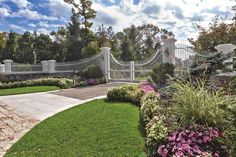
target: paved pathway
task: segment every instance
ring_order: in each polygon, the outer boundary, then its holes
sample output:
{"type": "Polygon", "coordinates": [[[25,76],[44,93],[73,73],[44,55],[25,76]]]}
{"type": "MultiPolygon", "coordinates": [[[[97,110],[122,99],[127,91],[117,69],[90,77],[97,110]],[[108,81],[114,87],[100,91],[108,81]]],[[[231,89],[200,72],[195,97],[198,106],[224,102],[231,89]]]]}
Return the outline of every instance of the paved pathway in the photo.
{"type": "Polygon", "coordinates": [[[30,129],[36,124],[37,124],[38,120],[34,119],[27,115],[15,110],[15,109],[8,106],[8,105],[1,103],[0,104],[0,156],[3,156],[7,149],[9,149],[12,144],[14,143],[30,129]]]}
{"type": "Polygon", "coordinates": [[[105,98],[107,93],[108,89],[113,88],[111,87],[122,85],[120,84],[104,84],[106,85],[101,85],[90,87],[70,89],[63,90],[51,92],[37,93],[18,95],[4,96],[0,96],[0,156],[2,156],[9,147],[28,131],[39,122],[55,114],[64,110],[72,107],[86,102],[95,99],[105,98]]]}

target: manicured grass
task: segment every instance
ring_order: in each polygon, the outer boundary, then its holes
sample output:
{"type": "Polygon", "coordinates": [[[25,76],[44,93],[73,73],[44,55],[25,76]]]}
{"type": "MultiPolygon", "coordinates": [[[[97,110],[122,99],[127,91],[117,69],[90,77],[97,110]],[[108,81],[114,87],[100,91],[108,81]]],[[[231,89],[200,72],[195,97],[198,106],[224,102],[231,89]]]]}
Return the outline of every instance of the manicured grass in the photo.
{"type": "Polygon", "coordinates": [[[12,95],[23,94],[29,93],[44,92],[48,91],[57,90],[61,88],[54,86],[33,86],[31,87],[22,87],[18,88],[4,89],[0,89],[0,96],[12,95]]]}
{"type": "Polygon", "coordinates": [[[128,103],[110,103],[103,100],[96,100],[70,109],[56,115],[44,121],[38,125],[29,132],[10,149],[4,157],[17,157],[21,156],[30,157],[36,156],[45,157],[65,157],[63,156],[72,157],[142,157],[146,156],[143,136],[140,130],[139,115],[139,108],[128,103]]]}

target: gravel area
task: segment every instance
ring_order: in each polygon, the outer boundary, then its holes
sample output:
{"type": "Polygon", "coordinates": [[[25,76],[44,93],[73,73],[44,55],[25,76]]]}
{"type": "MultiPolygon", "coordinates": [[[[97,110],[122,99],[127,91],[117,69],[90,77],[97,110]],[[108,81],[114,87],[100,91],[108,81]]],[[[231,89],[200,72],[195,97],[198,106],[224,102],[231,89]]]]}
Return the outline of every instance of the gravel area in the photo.
{"type": "Polygon", "coordinates": [[[125,83],[112,83],[108,84],[105,84],[93,86],[80,88],[75,88],[69,89],[53,92],[51,92],[51,94],[55,94],[57,95],[64,96],[77,99],[82,100],[90,99],[95,97],[100,96],[106,95],[108,90],[114,87],[120,86],[125,83]]]}

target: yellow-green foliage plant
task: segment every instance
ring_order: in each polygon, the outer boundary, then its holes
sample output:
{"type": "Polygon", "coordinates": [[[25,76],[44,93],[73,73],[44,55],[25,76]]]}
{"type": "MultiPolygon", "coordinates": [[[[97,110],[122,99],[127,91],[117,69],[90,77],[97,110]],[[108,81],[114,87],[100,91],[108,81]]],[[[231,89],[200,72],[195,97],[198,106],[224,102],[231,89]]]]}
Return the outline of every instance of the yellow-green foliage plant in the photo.
{"type": "Polygon", "coordinates": [[[235,105],[235,101],[229,96],[225,95],[223,91],[219,90],[215,91],[211,91],[206,88],[204,81],[199,81],[197,85],[193,85],[190,83],[185,83],[176,81],[178,82],[173,82],[172,86],[175,90],[173,97],[174,101],[176,104],[173,111],[177,114],[177,117],[179,117],[180,125],[187,126],[193,124],[201,124],[211,126],[216,126],[222,128],[222,129],[226,127],[231,125],[232,121],[232,115],[224,108],[229,108],[230,106],[235,105]]]}

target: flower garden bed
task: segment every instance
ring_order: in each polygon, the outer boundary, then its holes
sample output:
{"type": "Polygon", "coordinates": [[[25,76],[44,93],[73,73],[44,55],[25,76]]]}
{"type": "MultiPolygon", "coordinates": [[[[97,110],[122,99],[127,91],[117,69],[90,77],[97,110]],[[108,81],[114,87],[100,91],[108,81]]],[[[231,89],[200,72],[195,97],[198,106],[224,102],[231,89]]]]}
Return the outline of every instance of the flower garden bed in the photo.
{"type": "Polygon", "coordinates": [[[236,141],[235,137],[236,133],[236,102],[232,97],[227,95],[222,91],[209,91],[203,82],[199,82],[198,85],[194,86],[189,83],[176,81],[171,83],[171,85],[159,91],[150,83],[146,82],[139,84],[131,84],[111,89],[107,94],[108,100],[113,101],[131,102],[137,104],[140,108],[141,118],[143,122],[146,136],[145,141],[148,151],[148,156],[155,157],[182,157],[186,156],[191,157],[222,157],[233,156],[235,155],[236,141]]]}

